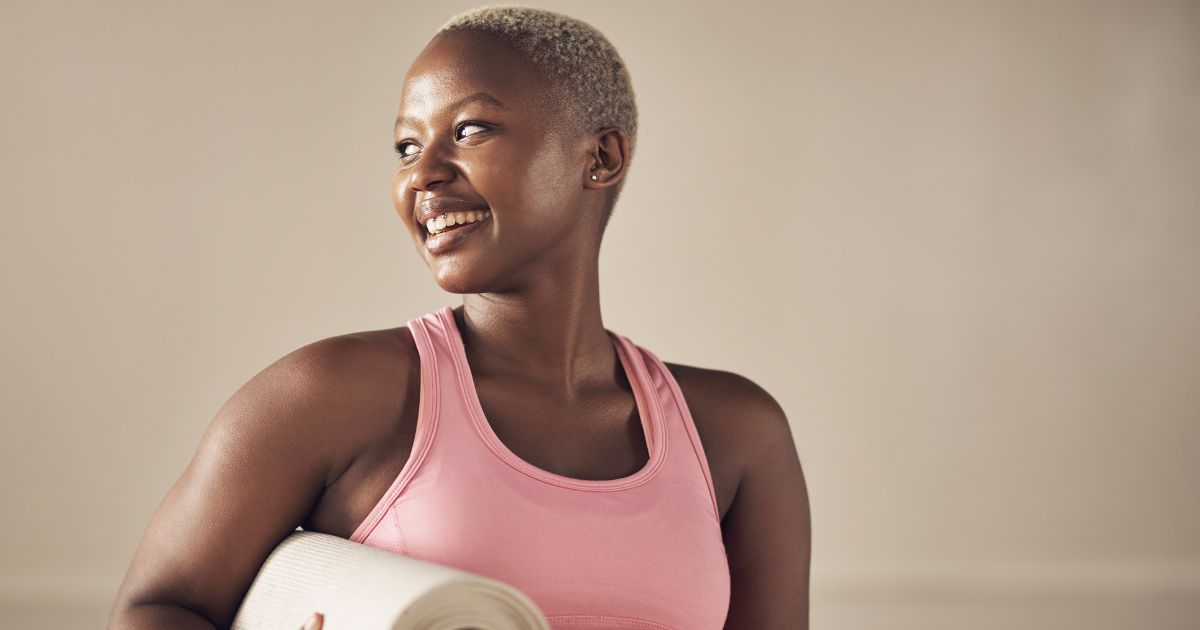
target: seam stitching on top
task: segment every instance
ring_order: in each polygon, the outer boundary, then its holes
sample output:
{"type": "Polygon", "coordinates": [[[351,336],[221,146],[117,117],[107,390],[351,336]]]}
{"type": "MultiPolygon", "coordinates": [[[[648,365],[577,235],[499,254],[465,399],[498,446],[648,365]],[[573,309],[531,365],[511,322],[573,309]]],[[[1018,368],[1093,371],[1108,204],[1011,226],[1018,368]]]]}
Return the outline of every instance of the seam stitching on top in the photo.
{"type": "Polygon", "coordinates": [[[397,513],[394,507],[389,507],[388,511],[390,515],[393,526],[396,533],[400,548],[400,553],[404,555],[409,555],[408,545],[397,513]]]}
{"type": "MultiPolygon", "coordinates": [[[[414,436],[414,444],[406,463],[383,497],[368,516],[364,523],[367,527],[357,539],[360,543],[366,540],[374,531],[419,469],[432,445],[440,414],[440,398],[439,375],[436,357],[422,318],[409,321],[416,326],[409,326],[418,347],[420,373],[418,415],[414,436]],[[426,372],[428,372],[431,396],[426,397],[426,372]],[[425,370],[427,364],[429,369],[425,370]]],[[[356,537],[352,534],[351,539],[356,537]]]]}
{"type": "Polygon", "coordinates": [[[716,521],[720,524],[720,516],[719,505],[716,495],[715,486],[700,437],[693,418],[681,391],[673,375],[658,356],[647,350],[655,363],[663,373],[664,378],[667,382],[684,425],[694,454],[701,469],[713,510],[712,514],[716,521]]]}

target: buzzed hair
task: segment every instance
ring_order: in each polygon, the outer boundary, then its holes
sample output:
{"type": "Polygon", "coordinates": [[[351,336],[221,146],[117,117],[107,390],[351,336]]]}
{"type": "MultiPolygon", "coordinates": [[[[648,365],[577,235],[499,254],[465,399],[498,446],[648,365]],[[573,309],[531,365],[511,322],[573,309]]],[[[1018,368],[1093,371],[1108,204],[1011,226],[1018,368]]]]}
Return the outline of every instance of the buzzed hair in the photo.
{"type": "MultiPolygon", "coordinates": [[[[629,151],[624,168],[628,169],[636,145],[637,110],[631,78],[623,60],[615,48],[600,31],[583,21],[557,12],[516,4],[499,4],[473,8],[455,15],[436,32],[434,37],[457,32],[479,32],[494,35],[520,52],[570,99],[582,126],[590,132],[605,127],[615,126],[624,130],[628,138],[629,151]]],[[[616,185],[608,212],[610,216],[628,173],[616,185]]]]}

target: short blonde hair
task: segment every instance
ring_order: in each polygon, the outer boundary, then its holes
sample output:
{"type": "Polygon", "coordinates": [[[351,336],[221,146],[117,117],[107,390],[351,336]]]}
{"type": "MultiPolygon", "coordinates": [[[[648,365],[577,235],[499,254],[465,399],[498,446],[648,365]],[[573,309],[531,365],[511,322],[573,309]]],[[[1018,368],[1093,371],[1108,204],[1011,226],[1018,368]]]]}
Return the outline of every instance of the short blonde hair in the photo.
{"type": "MultiPolygon", "coordinates": [[[[623,60],[615,48],[600,31],[583,21],[557,12],[516,4],[499,4],[473,8],[453,16],[433,36],[465,31],[491,34],[508,43],[523,54],[573,101],[582,126],[590,132],[605,127],[615,126],[624,130],[628,136],[629,152],[624,167],[628,168],[636,142],[638,115],[631,78],[623,60]]],[[[622,178],[614,191],[613,204],[623,187],[626,178],[622,178]]]]}

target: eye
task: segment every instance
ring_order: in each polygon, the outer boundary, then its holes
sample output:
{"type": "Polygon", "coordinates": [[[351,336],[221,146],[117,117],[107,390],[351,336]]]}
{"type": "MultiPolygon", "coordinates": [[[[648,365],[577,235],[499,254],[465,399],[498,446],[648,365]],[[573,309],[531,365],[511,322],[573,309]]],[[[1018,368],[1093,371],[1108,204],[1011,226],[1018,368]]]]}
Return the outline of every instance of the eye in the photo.
{"type": "MultiPolygon", "coordinates": [[[[465,121],[457,126],[456,130],[459,132],[466,128],[473,127],[477,127],[481,129],[486,129],[486,126],[481,124],[474,121],[465,121]]],[[[468,135],[474,135],[473,133],[468,135]]]]}
{"type": "Polygon", "coordinates": [[[403,158],[411,157],[412,154],[406,153],[406,147],[411,146],[409,145],[415,146],[415,144],[407,141],[397,142],[395,145],[395,150],[398,155],[403,158]]]}

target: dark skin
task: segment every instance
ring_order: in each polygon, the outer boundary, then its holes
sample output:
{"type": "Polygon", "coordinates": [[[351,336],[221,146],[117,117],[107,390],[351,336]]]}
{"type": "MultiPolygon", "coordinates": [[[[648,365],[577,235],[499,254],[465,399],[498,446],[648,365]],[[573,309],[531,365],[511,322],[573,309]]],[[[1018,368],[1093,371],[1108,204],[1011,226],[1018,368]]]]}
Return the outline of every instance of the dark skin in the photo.
{"type": "MultiPolygon", "coordinates": [[[[395,208],[439,286],[464,298],[454,311],[482,407],[497,436],[519,457],[544,470],[579,479],[616,479],[638,472],[649,458],[632,392],[601,320],[597,259],[614,188],[624,175],[629,153],[628,137],[621,128],[583,129],[557,90],[519,54],[487,36],[463,35],[435,37],[418,56],[405,76],[395,137],[400,154],[392,189],[395,208]],[[478,203],[492,214],[453,248],[435,254],[426,247],[428,235],[416,214],[422,201],[442,195],[478,203]],[[474,101],[453,109],[451,103],[480,92],[488,93],[505,107],[474,101]]],[[[109,628],[161,627],[198,628],[227,627],[264,559],[297,526],[349,539],[408,461],[416,427],[420,384],[419,356],[410,331],[403,326],[330,337],[298,349],[259,372],[224,404],[203,437],[195,457],[154,514],[118,594],[109,628]]],[[[725,628],[807,628],[811,524],[805,480],[786,416],[772,396],[747,378],[725,371],[666,363],[682,390],[703,445],[713,480],[731,572],[731,605],[725,628]]]]}

